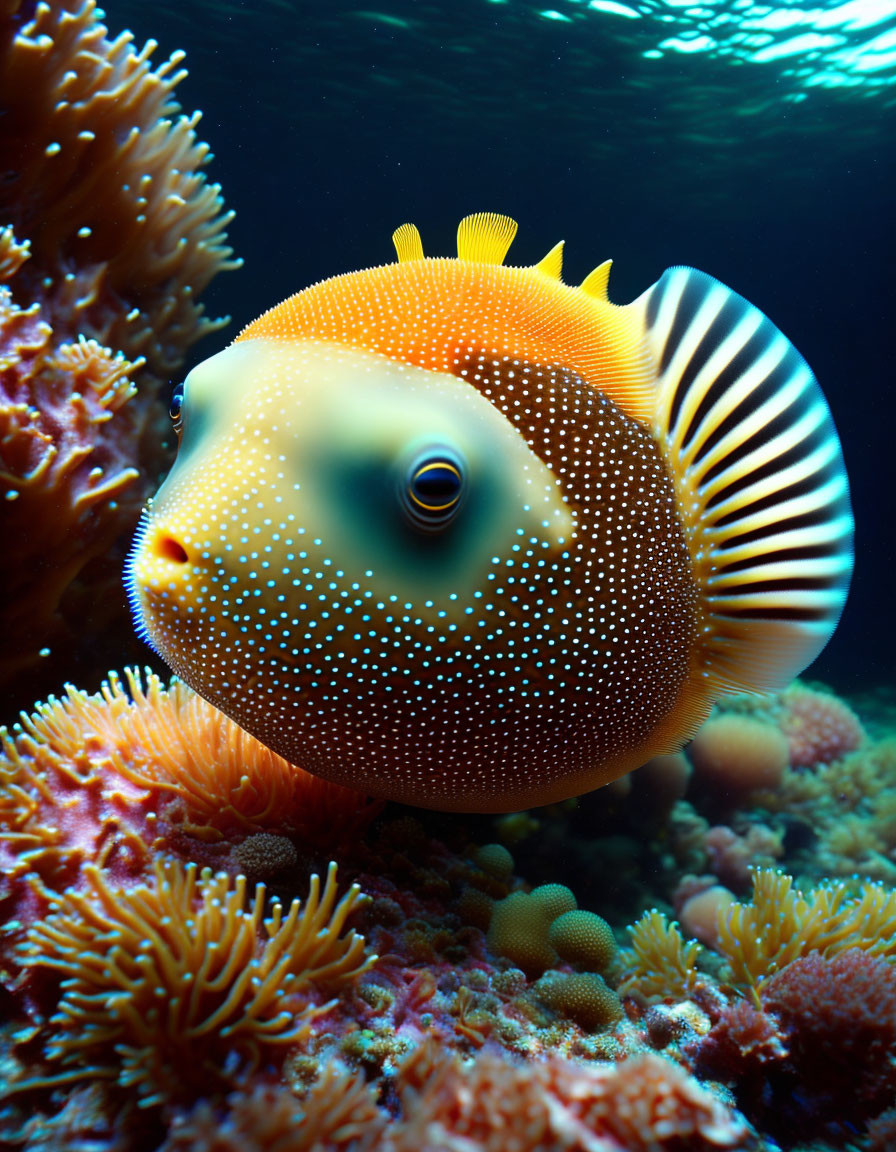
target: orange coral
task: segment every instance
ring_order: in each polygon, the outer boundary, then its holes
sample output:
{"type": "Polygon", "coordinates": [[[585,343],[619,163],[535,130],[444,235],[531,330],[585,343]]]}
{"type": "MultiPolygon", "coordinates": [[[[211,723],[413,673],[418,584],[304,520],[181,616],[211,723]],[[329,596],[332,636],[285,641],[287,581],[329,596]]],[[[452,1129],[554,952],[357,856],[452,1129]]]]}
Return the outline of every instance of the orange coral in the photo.
{"type": "Polygon", "coordinates": [[[733,799],[755,789],[775,789],[780,783],[788,762],[788,742],[776,726],[751,717],[734,713],[722,713],[712,717],[701,727],[690,746],[689,753],[699,782],[733,799]]]}
{"type": "Polygon", "coordinates": [[[176,1124],[158,1152],[247,1152],[253,1150],[272,1152],[373,1152],[384,1147],[380,1142],[386,1125],[386,1115],[377,1108],[374,1095],[361,1073],[350,1073],[335,1063],[327,1063],[306,1095],[301,1100],[285,1088],[260,1085],[244,1092],[235,1092],[227,1098],[227,1114],[222,1120],[209,1102],[200,1102],[190,1115],[176,1124]]]}
{"type": "Polygon", "coordinates": [[[94,0],[59,0],[35,5],[11,1],[0,19],[0,102],[4,109],[2,135],[7,176],[0,191],[0,216],[10,222],[19,238],[29,240],[31,256],[20,289],[42,305],[57,336],[70,340],[84,333],[134,358],[145,355],[154,374],[164,378],[178,367],[185,348],[222,323],[208,320],[196,297],[219,270],[235,266],[223,234],[233,214],[223,212],[219,187],[207,183],[202,171],[209,158],[208,146],[195,138],[200,114],[182,116],[172,94],[185,75],[182,51],[155,68],[150,63],[154,42],[137,51],[129,31],[110,39],[94,0]]]}
{"type": "Polygon", "coordinates": [[[157,676],[148,672],[145,688],[137,672],[126,672],[130,696],[113,673],[100,693],[89,695],[70,686],[62,700],[51,699],[9,732],[0,728],[0,851],[7,853],[6,870],[12,874],[35,868],[48,884],[69,882],[80,863],[93,861],[131,875],[144,866],[148,848],[176,828],[207,842],[263,831],[285,832],[315,844],[326,838],[329,847],[357,838],[383,805],[358,793],[317,779],[275,755],[180,682],[166,690],[157,676]]]}
{"type": "Polygon", "coordinates": [[[188,1089],[205,1091],[237,1066],[255,1068],[271,1047],[297,1044],[307,1035],[314,1017],[332,1005],[317,1006],[309,996],[312,987],[338,988],[365,971],[376,958],[366,955],[364,939],[352,930],[343,936],[344,924],[360,898],[357,884],[337,903],[336,866],[331,863],[322,894],[318,875],[312,876],[306,906],[294,899],[286,915],[277,901],[265,919],[265,887],[258,884],[247,908],[246,878],[204,873],[173,860],[154,864],[154,884],[113,890],[95,866],[86,867],[87,895],[69,889],[57,902],[55,912],[31,926],[23,953],[28,967],[53,970],[61,980],[61,996],[46,1049],[48,1060],[63,1063],[70,1072],[25,1084],[29,1087],[80,1078],[111,1078],[136,1089],[143,1105],[157,1104],[163,1096],[188,1089]]]}
{"type": "Polygon", "coordinates": [[[195,297],[218,271],[235,266],[223,237],[230,216],[222,211],[219,189],[204,180],[208,149],[195,138],[198,116],[180,117],[171,93],[182,77],[180,52],[154,70],[149,63],[154,44],[136,52],[128,32],[110,40],[93,0],[55,0],[37,5],[10,0],[0,16],[0,135],[5,173],[0,199],[0,406],[0,531],[15,547],[0,576],[0,682],[8,701],[15,688],[21,705],[51,684],[48,655],[52,652],[54,682],[61,662],[96,647],[113,621],[124,623],[124,606],[119,583],[122,554],[109,549],[133,529],[145,492],[137,469],[157,470],[164,416],[157,394],[194,340],[221,323],[208,320],[195,297]]]}

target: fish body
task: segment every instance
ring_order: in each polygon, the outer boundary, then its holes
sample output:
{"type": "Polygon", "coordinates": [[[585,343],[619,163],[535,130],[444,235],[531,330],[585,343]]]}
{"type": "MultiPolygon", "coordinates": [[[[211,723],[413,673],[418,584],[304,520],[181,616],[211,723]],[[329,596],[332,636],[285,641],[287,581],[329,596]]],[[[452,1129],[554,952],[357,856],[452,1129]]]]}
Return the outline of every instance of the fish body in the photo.
{"type": "Polygon", "coordinates": [[[608,261],[576,288],[561,283],[561,244],[532,268],[503,265],[516,225],[504,217],[481,213],[460,223],[457,259],[425,259],[417,230],[406,224],[394,234],[398,262],[318,283],[261,316],[227,348],[189,373],[175,413],[180,440],[177,462],[145,515],[128,563],[127,583],[139,630],[182,679],[268,746],[308,771],[378,796],[442,810],[506,811],[577,796],[688,740],[723,692],[779,689],[812,660],[837,625],[852,567],[852,517],[840,445],[818,383],[795,349],[760,311],[705,273],[675,267],[630,305],[607,300],[608,261]]]}

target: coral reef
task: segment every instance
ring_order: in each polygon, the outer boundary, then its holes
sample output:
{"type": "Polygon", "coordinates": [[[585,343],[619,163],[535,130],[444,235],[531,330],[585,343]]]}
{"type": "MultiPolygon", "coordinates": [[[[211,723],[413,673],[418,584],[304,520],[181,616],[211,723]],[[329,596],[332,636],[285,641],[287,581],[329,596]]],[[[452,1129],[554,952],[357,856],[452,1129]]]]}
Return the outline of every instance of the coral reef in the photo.
{"type": "MultiPolygon", "coordinates": [[[[6,923],[0,942],[0,981],[6,1018],[0,1041],[8,1089],[0,1101],[0,1140],[28,1152],[81,1144],[111,1152],[278,1150],[357,1152],[532,1150],[801,1149],[814,1140],[826,1149],[887,1147],[896,1060],[896,893],[884,880],[823,874],[838,804],[856,821],[883,821],[893,768],[889,730],[870,721],[864,744],[829,764],[786,768],[777,792],[764,787],[727,794],[673,762],[674,789],[656,763],[629,787],[511,819],[411,815],[317,780],[270,753],[183,685],[130,671],[90,694],[71,687],[2,733],[0,764],[0,896],[6,923]],[[818,786],[835,772],[849,785],[839,800],[818,786]],[[644,800],[651,778],[662,795],[654,806],[644,800]],[[616,946],[632,919],[627,949],[616,946]]],[[[732,702],[732,712],[773,727],[787,714],[781,698],[732,702]]]]}
{"type": "Polygon", "coordinates": [[[861,1127],[864,1118],[877,1115],[892,1101],[896,1085],[893,1056],[896,1045],[896,971],[891,964],[856,947],[829,958],[815,953],[794,960],[762,985],[758,1006],[741,1001],[727,1007],[706,1037],[693,1046],[692,1055],[700,1072],[732,1083],[739,1105],[749,1117],[787,1144],[795,1135],[841,1137],[861,1127]]]}
{"type": "Polygon", "coordinates": [[[25,706],[19,724],[0,730],[0,1145],[25,1152],[505,1152],[681,1152],[687,1150],[891,1149],[896,1141],[896,709],[887,695],[858,707],[819,685],[797,684],[777,696],[727,698],[687,750],[656,758],[599,794],[536,811],[489,818],[412,815],[311,776],[272,753],[182,684],[130,670],[93,692],[71,687],[32,707],[71,676],[90,686],[123,658],[120,547],[161,464],[167,425],[161,391],[191,345],[222,322],[207,319],[197,296],[231,260],[220,193],[203,175],[210,153],[197,139],[198,114],[182,116],[172,94],[184,76],[179,52],[155,68],[127,34],[109,35],[93,0],[9,1],[0,16],[0,96],[6,177],[0,189],[0,524],[16,551],[0,582],[0,685],[7,707],[25,706]]]}
{"type": "Polygon", "coordinates": [[[64,676],[123,655],[120,635],[114,649],[103,643],[113,624],[124,630],[126,607],[119,580],[124,538],[133,530],[143,499],[162,465],[166,402],[159,396],[194,341],[225,322],[208,320],[197,297],[219,270],[235,267],[223,234],[231,216],[223,210],[219,188],[204,179],[209,149],[196,138],[199,115],[182,116],[172,94],[184,75],[181,52],[155,68],[150,64],[153,42],[137,51],[128,32],[111,38],[93,0],[58,0],[36,4],[13,0],[0,14],[0,99],[4,178],[0,192],[0,523],[5,539],[17,541],[14,562],[4,564],[0,584],[0,686],[8,703],[25,704],[64,676]]]}

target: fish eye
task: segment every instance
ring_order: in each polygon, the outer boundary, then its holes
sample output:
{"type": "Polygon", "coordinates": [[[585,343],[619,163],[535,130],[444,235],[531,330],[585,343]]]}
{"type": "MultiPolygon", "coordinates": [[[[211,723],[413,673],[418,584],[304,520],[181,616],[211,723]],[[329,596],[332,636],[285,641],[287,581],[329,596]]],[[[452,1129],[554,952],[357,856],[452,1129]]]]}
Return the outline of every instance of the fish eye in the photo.
{"type": "Polygon", "coordinates": [[[169,409],[169,414],[175,431],[179,436],[183,427],[182,411],[184,395],[184,387],[182,382],[175,387],[169,409]]]}
{"type": "Polygon", "coordinates": [[[444,529],[455,517],[460,508],[466,487],[464,463],[456,453],[447,449],[437,448],[418,455],[408,469],[403,494],[403,505],[406,514],[413,525],[425,531],[438,531],[444,529]]]}

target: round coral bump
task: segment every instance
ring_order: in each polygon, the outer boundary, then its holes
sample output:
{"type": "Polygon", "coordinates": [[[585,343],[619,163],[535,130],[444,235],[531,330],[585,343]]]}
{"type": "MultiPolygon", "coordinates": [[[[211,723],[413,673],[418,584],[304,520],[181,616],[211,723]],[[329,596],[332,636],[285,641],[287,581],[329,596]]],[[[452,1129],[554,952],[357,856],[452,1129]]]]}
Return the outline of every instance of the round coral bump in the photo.
{"type": "Polygon", "coordinates": [[[622,1006],[618,996],[606,984],[599,974],[591,973],[568,973],[550,972],[540,979],[536,986],[536,991],[542,1002],[555,1011],[572,1020],[585,1030],[591,1032],[601,1031],[615,1024],[623,1015],[622,1006]]]}
{"type": "Polygon", "coordinates": [[[473,856],[474,862],[486,873],[493,878],[504,881],[509,880],[513,872],[514,862],[512,855],[506,847],[497,843],[491,843],[478,847],[473,856]]]}
{"type": "Polygon", "coordinates": [[[744,793],[760,788],[773,789],[779,786],[789,759],[788,741],[774,725],[745,716],[729,714],[715,716],[706,722],[697,734],[690,747],[690,755],[699,781],[720,792],[744,793]]]}
{"type": "Polygon", "coordinates": [[[617,951],[617,944],[610,925],[597,914],[582,910],[572,910],[562,914],[553,921],[549,930],[549,940],[561,959],[601,973],[607,968],[617,951]]]}
{"type": "Polygon", "coordinates": [[[548,938],[551,924],[560,915],[576,908],[576,899],[568,887],[558,884],[547,884],[533,889],[531,893],[515,892],[495,903],[488,935],[488,944],[493,951],[510,959],[528,974],[538,975],[557,963],[557,955],[548,938]]]}
{"type": "Polygon", "coordinates": [[[566,912],[573,910],[578,906],[575,896],[567,886],[554,883],[539,886],[533,889],[530,895],[532,900],[538,907],[543,915],[551,921],[566,912]]]}
{"type": "Polygon", "coordinates": [[[735,900],[733,893],[722,885],[713,885],[687,899],[681,909],[681,923],[686,933],[712,948],[719,948],[719,919],[735,900]]]}
{"type": "Polygon", "coordinates": [[[865,733],[859,718],[846,703],[830,693],[818,691],[796,683],[783,694],[782,701],[786,711],[781,725],[789,744],[790,762],[793,767],[812,767],[833,762],[859,747],[865,741],[865,733]]]}

